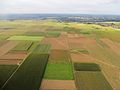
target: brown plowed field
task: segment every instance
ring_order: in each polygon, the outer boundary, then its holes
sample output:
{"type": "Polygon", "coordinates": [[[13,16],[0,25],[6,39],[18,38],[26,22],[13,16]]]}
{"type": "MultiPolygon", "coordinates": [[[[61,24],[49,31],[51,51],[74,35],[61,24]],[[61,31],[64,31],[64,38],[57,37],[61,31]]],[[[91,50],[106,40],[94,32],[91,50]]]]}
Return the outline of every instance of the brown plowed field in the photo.
{"type": "Polygon", "coordinates": [[[24,59],[27,55],[26,53],[8,53],[0,57],[0,59],[14,59],[12,60],[16,59],[20,60],[24,59]]]}
{"type": "Polygon", "coordinates": [[[0,56],[4,55],[5,54],[8,52],[20,42],[17,41],[8,41],[7,43],[0,47],[0,56]]]}
{"type": "Polygon", "coordinates": [[[41,43],[47,44],[51,44],[52,45],[52,49],[59,49],[68,50],[69,48],[67,41],[67,39],[63,38],[59,37],[61,38],[44,38],[41,43]]]}
{"type": "Polygon", "coordinates": [[[102,41],[112,49],[112,52],[113,50],[116,54],[120,55],[120,49],[119,45],[116,45],[115,43],[108,39],[101,39],[101,41],[102,41]]]}
{"type": "Polygon", "coordinates": [[[9,41],[1,40],[0,43],[0,47],[8,42],[9,41]]]}
{"type": "Polygon", "coordinates": [[[76,90],[75,84],[73,80],[43,80],[40,90],[76,90]]]}
{"type": "Polygon", "coordinates": [[[11,60],[7,59],[9,60],[0,60],[0,64],[3,65],[13,65],[18,64],[22,61],[18,60],[11,60]]]}
{"type": "Polygon", "coordinates": [[[96,61],[92,56],[85,54],[77,53],[73,54],[75,53],[71,53],[71,58],[73,62],[95,62],[96,61]]]}

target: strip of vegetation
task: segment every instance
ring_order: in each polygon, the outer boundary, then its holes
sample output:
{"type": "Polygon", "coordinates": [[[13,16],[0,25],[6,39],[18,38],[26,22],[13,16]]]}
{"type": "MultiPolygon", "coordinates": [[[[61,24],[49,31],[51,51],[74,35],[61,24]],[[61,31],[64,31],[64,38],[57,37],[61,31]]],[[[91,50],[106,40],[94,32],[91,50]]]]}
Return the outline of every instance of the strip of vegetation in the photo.
{"type": "Polygon", "coordinates": [[[101,70],[98,64],[92,63],[74,63],[74,67],[75,71],[101,71],[101,70]]]}
{"type": "Polygon", "coordinates": [[[32,42],[22,42],[20,43],[15,47],[11,50],[13,51],[28,51],[32,45],[34,43],[32,42]]]}
{"type": "Polygon", "coordinates": [[[0,65],[0,89],[6,81],[11,75],[15,70],[17,67],[17,65],[0,65]]]}
{"type": "Polygon", "coordinates": [[[7,39],[8,40],[20,40],[25,41],[23,40],[28,41],[40,41],[44,38],[41,36],[13,36],[7,39]]]}
{"type": "Polygon", "coordinates": [[[51,45],[45,44],[41,44],[39,45],[34,49],[34,53],[39,53],[44,54],[49,53],[51,45]]]}

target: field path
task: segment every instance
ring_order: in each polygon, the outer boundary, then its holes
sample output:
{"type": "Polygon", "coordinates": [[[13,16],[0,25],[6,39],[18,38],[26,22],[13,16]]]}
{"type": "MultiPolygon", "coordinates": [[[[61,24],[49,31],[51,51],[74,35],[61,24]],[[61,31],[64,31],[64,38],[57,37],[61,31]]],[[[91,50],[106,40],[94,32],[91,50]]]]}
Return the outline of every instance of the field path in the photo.
{"type": "Polygon", "coordinates": [[[0,56],[4,55],[5,54],[14,47],[20,42],[17,41],[8,41],[8,43],[7,43],[1,47],[0,48],[0,56]]]}

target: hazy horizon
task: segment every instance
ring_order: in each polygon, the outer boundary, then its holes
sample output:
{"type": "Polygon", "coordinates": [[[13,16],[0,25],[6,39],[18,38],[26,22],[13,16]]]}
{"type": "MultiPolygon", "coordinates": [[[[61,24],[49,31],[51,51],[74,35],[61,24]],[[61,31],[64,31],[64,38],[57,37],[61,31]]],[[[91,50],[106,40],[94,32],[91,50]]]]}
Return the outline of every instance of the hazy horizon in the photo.
{"type": "Polygon", "coordinates": [[[58,0],[60,1],[56,0],[41,0],[43,1],[39,0],[1,0],[0,3],[0,14],[29,14],[27,13],[32,14],[37,14],[35,13],[44,14],[48,14],[46,13],[55,14],[53,13],[58,14],[98,14],[96,15],[100,14],[111,15],[109,14],[116,15],[120,15],[119,9],[120,7],[120,0],[58,0]]]}

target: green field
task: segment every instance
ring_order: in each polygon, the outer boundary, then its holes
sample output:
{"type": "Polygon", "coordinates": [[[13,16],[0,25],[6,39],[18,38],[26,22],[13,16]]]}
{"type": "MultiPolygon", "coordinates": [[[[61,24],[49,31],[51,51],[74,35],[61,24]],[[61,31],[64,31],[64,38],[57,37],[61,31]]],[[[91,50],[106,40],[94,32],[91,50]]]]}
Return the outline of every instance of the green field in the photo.
{"type": "Polygon", "coordinates": [[[59,80],[72,80],[73,78],[72,68],[71,64],[67,63],[69,64],[57,63],[48,63],[46,69],[44,77],[46,79],[59,80]]]}
{"type": "Polygon", "coordinates": [[[12,49],[12,51],[28,51],[31,47],[33,44],[33,42],[27,42],[29,41],[26,42],[22,41],[24,42],[20,42],[17,46],[12,49]]]}
{"type": "MultiPolygon", "coordinates": [[[[0,65],[0,88],[1,88],[6,81],[11,75],[15,70],[17,67],[17,65],[0,65]]],[[[0,90],[1,90],[2,89],[0,89],[0,90]]]]}
{"type": "Polygon", "coordinates": [[[48,53],[47,54],[51,51],[50,50],[51,45],[45,44],[41,44],[39,45],[34,49],[34,53],[44,54],[48,53]]]}
{"type": "Polygon", "coordinates": [[[99,71],[95,72],[97,71],[76,71],[75,74],[75,80],[76,86],[78,90],[113,90],[109,83],[108,82],[103,75],[102,72],[97,72],[99,71]]]}
{"type": "Polygon", "coordinates": [[[43,55],[39,54],[34,54],[32,53],[24,62],[16,72],[14,75],[7,83],[2,89],[3,90],[39,90],[42,79],[46,65],[48,59],[48,55],[46,54],[41,54],[43,55]]]}
{"type": "Polygon", "coordinates": [[[22,40],[29,41],[40,41],[45,37],[39,36],[12,36],[6,40],[21,40],[24,41],[22,40]]]}
{"type": "Polygon", "coordinates": [[[54,51],[56,52],[51,54],[50,55],[49,60],[47,65],[44,77],[45,79],[49,79],[53,80],[51,79],[55,80],[53,79],[58,80],[73,80],[73,75],[72,64],[71,64],[68,51],[64,50],[63,50],[54,50],[50,52],[54,52],[54,51]],[[60,55],[56,55],[55,57],[55,53],[56,53],[60,55]]]}
{"type": "Polygon", "coordinates": [[[74,63],[74,67],[75,71],[101,71],[101,69],[98,64],[92,63],[74,63]]]}

